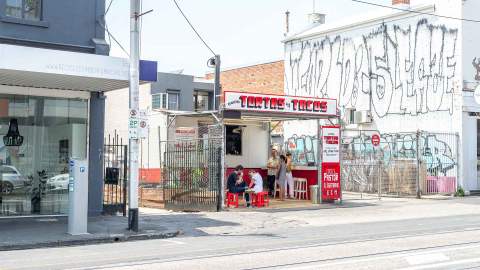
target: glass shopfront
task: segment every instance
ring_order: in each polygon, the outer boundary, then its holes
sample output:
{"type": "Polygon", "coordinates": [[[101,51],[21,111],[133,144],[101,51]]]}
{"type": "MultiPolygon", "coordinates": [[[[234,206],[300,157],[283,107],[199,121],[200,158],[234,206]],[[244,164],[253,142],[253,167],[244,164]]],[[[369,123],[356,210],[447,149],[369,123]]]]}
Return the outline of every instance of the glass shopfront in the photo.
{"type": "Polygon", "coordinates": [[[87,147],[88,100],[0,94],[0,212],[0,216],[37,215],[68,214],[68,162],[71,157],[78,158],[86,158],[87,147]]]}

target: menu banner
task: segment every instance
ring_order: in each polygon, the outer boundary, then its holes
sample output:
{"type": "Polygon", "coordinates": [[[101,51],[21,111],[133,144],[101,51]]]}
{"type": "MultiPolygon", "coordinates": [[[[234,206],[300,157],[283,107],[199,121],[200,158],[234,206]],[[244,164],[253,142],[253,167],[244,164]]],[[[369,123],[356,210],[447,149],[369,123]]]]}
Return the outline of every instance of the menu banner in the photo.
{"type": "Polygon", "coordinates": [[[332,126],[323,126],[322,129],[322,162],[327,163],[340,163],[340,127],[332,126]]]}
{"type": "Polygon", "coordinates": [[[321,185],[322,201],[332,201],[341,199],[341,178],[340,155],[340,126],[322,126],[322,157],[321,180],[321,185]]]}

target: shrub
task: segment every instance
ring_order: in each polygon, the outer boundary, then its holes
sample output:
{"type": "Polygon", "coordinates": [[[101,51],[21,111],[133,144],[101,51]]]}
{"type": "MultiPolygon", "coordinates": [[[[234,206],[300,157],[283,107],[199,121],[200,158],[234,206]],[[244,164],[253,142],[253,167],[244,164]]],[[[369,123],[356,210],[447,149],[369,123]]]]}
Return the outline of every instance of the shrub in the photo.
{"type": "Polygon", "coordinates": [[[465,192],[463,188],[461,187],[459,187],[455,194],[456,197],[463,197],[465,196],[465,192]]]}

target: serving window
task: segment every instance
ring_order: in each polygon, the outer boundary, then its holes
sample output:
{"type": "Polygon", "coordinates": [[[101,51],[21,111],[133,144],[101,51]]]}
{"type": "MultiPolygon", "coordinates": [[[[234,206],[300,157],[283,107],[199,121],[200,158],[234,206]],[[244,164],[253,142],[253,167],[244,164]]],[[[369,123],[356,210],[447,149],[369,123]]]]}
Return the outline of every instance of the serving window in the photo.
{"type": "Polygon", "coordinates": [[[226,128],[226,154],[229,155],[238,155],[236,156],[242,155],[242,127],[237,125],[227,125],[226,128]]]}

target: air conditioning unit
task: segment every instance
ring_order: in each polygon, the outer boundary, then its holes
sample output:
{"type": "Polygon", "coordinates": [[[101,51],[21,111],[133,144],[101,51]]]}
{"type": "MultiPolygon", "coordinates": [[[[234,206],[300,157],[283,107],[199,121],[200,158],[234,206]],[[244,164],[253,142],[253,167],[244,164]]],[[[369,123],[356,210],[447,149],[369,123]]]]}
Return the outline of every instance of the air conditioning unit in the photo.
{"type": "Polygon", "coordinates": [[[372,122],[372,118],[371,113],[370,111],[356,111],[354,115],[354,122],[355,124],[370,123],[372,122]]]}

